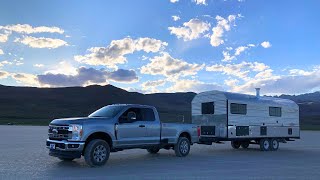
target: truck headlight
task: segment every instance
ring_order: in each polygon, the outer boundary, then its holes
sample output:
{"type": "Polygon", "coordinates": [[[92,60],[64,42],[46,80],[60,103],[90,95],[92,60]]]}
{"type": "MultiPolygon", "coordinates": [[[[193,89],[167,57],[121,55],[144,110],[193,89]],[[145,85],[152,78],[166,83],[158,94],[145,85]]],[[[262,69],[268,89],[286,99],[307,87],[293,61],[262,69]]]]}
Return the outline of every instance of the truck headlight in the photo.
{"type": "Polygon", "coordinates": [[[73,132],[72,133],[71,139],[69,140],[74,141],[80,141],[80,140],[82,136],[83,128],[82,130],[82,125],[74,124],[70,124],[69,127],[69,131],[73,132]]]}

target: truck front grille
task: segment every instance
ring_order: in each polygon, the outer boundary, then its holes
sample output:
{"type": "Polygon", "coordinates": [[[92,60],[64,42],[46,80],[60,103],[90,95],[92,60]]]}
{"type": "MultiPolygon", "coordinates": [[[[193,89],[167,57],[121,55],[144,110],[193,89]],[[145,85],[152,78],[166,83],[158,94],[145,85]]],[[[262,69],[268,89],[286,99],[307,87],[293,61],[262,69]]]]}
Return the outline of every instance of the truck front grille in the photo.
{"type": "Polygon", "coordinates": [[[50,140],[64,140],[71,139],[71,131],[69,131],[69,126],[67,125],[49,125],[48,135],[50,140]]]}

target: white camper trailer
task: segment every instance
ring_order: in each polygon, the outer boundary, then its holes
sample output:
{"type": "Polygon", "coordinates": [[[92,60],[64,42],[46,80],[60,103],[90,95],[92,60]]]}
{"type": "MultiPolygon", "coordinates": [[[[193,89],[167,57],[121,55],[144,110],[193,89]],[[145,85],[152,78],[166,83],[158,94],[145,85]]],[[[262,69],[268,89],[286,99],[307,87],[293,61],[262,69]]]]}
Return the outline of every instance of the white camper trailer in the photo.
{"type": "Polygon", "coordinates": [[[196,95],[192,101],[192,122],[200,126],[200,132],[199,143],[206,144],[212,144],[213,142],[230,141],[233,148],[238,149],[239,147],[248,148],[249,144],[256,144],[260,145],[260,149],[264,151],[273,150],[277,150],[279,146],[279,142],[284,142],[300,138],[299,113],[299,108],[297,104],[290,100],[270,97],[260,96],[260,90],[258,87],[256,96],[243,94],[218,91],[213,91],[203,92],[196,95]]]}

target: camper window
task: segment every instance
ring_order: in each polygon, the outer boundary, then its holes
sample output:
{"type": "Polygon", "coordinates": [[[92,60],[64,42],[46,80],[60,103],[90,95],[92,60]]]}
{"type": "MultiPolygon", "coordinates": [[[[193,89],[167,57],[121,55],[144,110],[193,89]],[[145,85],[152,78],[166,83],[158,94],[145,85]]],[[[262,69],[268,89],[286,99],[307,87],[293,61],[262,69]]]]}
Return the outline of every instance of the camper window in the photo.
{"type": "Polygon", "coordinates": [[[247,113],[247,104],[243,104],[231,103],[230,110],[231,114],[242,114],[246,115],[247,113]]]}
{"type": "Polygon", "coordinates": [[[282,113],[281,111],[281,107],[269,107],[269,116],[272,116],[281,117],[282,113]]]}
{"type": "Polygon", "coordinates": [[[203,115],[204,114],[214,114],[214,102],[205,102],[207,103],[202,103],[201,110],[203,115]]]}

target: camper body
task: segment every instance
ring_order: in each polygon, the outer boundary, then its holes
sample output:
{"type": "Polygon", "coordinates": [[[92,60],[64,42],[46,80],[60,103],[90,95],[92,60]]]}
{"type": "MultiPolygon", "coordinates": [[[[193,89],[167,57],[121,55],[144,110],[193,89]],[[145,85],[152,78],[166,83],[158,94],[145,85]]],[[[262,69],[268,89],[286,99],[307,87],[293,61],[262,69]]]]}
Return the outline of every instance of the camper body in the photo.
{"type": "Polygon", "coordinates": [[[277,150],[279,146],[279,142],[286,142],[296,138],[300,138],[299,113],[299,108],[297,104],[290,100],[270,97],[260,96],[257,90],[257,96],[219,91],[209,91],[207,92],[202,92],[195,96],[192,102],[192,122],[200,126],[200,132],[199,143],[206,144],[211,144],[214,142],[231,141],[232,147],[237,149],[241,146],[246,149],[251,144],[256,144],[260,145],[261,150],[267,151],[270,150],[277,150]]]}

